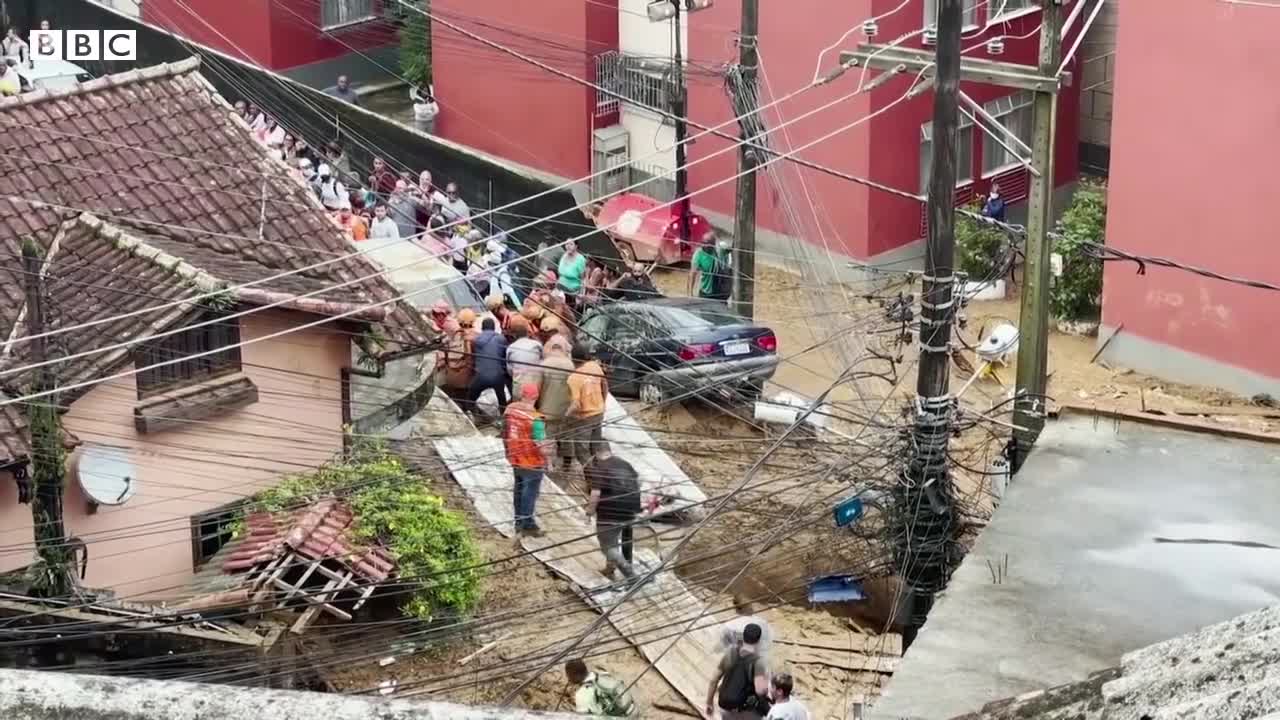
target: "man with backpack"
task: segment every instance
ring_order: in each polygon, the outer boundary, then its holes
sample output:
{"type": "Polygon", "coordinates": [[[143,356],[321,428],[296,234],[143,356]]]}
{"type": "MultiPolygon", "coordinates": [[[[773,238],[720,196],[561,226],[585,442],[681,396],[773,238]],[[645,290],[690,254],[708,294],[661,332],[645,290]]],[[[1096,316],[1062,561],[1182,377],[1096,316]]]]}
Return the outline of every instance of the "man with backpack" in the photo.
{"type": "Polygon", "coordinates": [[[601,671],[591,672],[582,659],[570,659],[565,666],[566,676],[571,684],[578,686],[575,695],[575,712],[594,716],[617,717],[630,717],[636,714],[636,706],[629,694],[625,690],[624,682],[601,671]]]}
{"type": "Polygon", "coordinates": [[[714,717],[715,706],[719,706],[721,720],[757,720],[765,716],[770,709],[768,671],[765,660],[760,657],[757,649],[763,632],[758,624],[750,623],[744,628],[742,644],[729,649],[722,658],[708,690],[705,712],[708,718],[714,717]]]}
{"type": "Polygon", "coordinates": [[[721,301],[727,300],[730,296],[732,287],[732,265],[729,252],[730,242],[727,238],[721,238],[698,247],[692,258],[688,292],[692,296],[696,285],[697,297],[721,301]]]}
{"type": "Polygon", "coordinates": [[[583,472],[591,495],[586,514],[596,517],[596,535],[606,562],[604,574],[611,579],[619,569],[627,583],[634,582],[637,576],[633,566],[633,524],[641,509],[641,493],[638,474],[632,465],[624,459],[612,455],[608,442],[602,441],[597,444],[595,455],[583,472]]]}

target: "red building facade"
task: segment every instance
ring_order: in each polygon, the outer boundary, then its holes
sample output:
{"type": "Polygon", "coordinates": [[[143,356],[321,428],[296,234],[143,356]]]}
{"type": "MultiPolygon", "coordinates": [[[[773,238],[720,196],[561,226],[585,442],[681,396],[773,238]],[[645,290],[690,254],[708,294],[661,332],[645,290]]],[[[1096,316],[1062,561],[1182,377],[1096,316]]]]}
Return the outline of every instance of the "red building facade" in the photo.
{"type": "MultiPolygon", "coordinates": [[[[438,23],[433,25],[434,71],[442,112],[436,130],[446,138],[567,178],[579,179],[592,172],[592,133],[617,120],[595,91],[473,41],[438,23]]],[[[911,80],[897,77],[871,93],[852,94],[862,77],[856,70],[835,81],[773,105],[763,114],[774,148],[786,153],[834,135],[795,154],[828,167],[913,193],[922,191],[932,93],[899,103],[911,80]]],[[[791,237],[844,258],[872,258],[902,248],[923,236],[922,204],[780,160],[761,178],[758,208],[762,247],[791,237]]],[[[644,39],[642,0],[558,0],[548,3],[515,4],[501,0],[434,0],[432,11],[476,34],[522,52],[580,78],[596,81],[595,55],[662,43],[662,32],[644,39]]],[[[761,104],[769,104],[800,89],[837,66],[840,51],[868,41],[859,29],[866,18],[883,14],[874,42],[885,42],[926,26],[935,0],[913,0],[895,12],[902,0],[855,0],[844,4],[819,0],[761,3],[761,104]]],[[[739,0],[718,0],[711,8],[686,16],[685,50],[690,120],[738,135],[721,71],[736,60],[739,0]]],[[[1003,61],[1035,65],[1038,50],[1039,2],[1032,0],[999,0],[1004,14],[994,18],[987,2],[974,0],[967,11],[966,56],[987,59],[986,40],[1004,37],[1003,61]]],[[[969,169],[957,201],[977,200],[997,181],[1010,203],[1026,198],[1029,174],[979,128],[970,125],[961,133],[961,166],[969,169]]],[[[689,149],[689,178],[695,206],[716,222],[732,216],[737,159],[727,140],[700,135],[689,149]]],[[[1069,186],[1077,176],[1078,83],[1072,82],[1060,95],[1054,175],[1058,185],[1069,186]]],[[[961,88],[1029,142],[1031,125],[1029,97],[1006,88],[966,83],[961,88]]],[[[652,132],[629,129],[630,160],[636,164],[653,155],[663,133],[659,117],[652,132]]],[[[669,59],[670,43],[659,52],[639,52],[645,62],[669,59]]],[[[901,44],[905,47],[928,48],[920,34],[901,44]]],[[[1078,21],[1063,43],[1069,44],[1082,23],[1078,21]]]]}
{"type": "MultiPolygon", "coordinates": [[[[1128,253],[1161,257],[1227,275],[1280,284],[1272,207],[1280,189],[1274,169],[1280,162],[1280,146],[1275,140],[1280,98],[1271,88],[1280,73],[1280,56],[1272,50],[1280,24],[1280,10],[1256,4],[1233,4],[1210,0],[1183,0],[1175,12],[1163,12],[1160,4],[1125,2],[1120,5],[1106,244],[1128,253]],[[1234,68],[1226,75],[1199,61],[1201,49],[1220,67],[1234,68]],[[1186,56],[1177,49],[1195,43],[1199,52],[1186,56]],[[1186,88],[1196,88],[1195,101],[1187,101],[1186,88]]],[[[1179,381],[1224,388],[1248,396],[1265,393],[1280,398],[1280,338],[1274,330],[1277,292],[1205,277],[1183,270],[1148,266],[1140,276],[1132,263],[1105,264],[1101,339],[1110,338],[1103,354],[1110,362],[1179,381]]]]}
{"type": "Polygon", "coordinates": [[[142,20],[193,41],[317,87],[332,86],[338,74],[349,74],[357,84],[383,81],[398,73],[398,44],[394,25],[385,19],[383,3],[378,0],[146,0],[140,4],[142,20]]]}

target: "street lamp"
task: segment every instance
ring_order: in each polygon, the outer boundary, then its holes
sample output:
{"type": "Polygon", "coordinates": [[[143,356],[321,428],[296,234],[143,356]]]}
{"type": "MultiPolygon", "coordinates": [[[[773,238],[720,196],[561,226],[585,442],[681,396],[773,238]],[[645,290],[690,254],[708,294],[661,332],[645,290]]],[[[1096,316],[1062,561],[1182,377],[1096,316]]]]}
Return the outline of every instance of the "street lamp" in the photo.
{"type": "Polygon", "coordinates": [[[647,13],[651,22],[673,21],[674,30],[673,57],[673,69],[676,96],[671,103],[671,114],[675,116],[674,124],[676,148],[676,194],[679,211],[679,236],[683,248],[688,246],[690,239],[690,201],[687,196],[687,157],[686,148],[687,124],[685,79],[683,65],[681,19],[682,12],[695,12],[711,8],[714,0],[655,0],[647,5],[647,13]]]}

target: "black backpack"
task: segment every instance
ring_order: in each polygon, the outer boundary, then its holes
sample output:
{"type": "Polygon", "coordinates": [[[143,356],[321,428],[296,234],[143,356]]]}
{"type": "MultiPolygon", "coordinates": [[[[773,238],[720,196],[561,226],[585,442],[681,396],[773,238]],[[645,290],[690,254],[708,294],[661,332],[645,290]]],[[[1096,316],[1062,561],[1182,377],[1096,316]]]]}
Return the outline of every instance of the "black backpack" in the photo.
{"type": "Polygon", "coordinates": [[[726,300],[730,297],[732,290],[732,270],[725,258],[725,253],[718,248],[710,250],[715,263],[711,272],[712,278],[712,290],[711,299],[726,300]]]}
{"type": "Polygon", "coordinates": [[[739,655],[722,679],[719,689],[718,700],[719,707],[723,710],[734,711],[750,711],[762,717],[768,713],[770,706],[768,699],[756,694],[754,681],[756,663],[758,659],[755,655],[739,655]]]}

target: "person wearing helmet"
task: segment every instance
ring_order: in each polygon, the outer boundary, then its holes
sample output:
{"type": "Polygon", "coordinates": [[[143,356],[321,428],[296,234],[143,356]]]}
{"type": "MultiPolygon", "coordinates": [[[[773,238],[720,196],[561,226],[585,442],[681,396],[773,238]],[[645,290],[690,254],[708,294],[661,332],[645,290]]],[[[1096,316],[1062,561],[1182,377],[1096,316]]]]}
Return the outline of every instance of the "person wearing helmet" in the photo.
{"type": "Polygon", "coordinates": [[[477,314],[472,308],[464,308],[457,313],[457,320],[464,335],[471,341],[479,334],[479,330],[476,326],[477,314]]]}
{"type": "Polygon", "coordinates": [[[510,342],[512,338],[511,325],[513,314],[506,305],[504,297],[500,294],[492,293],[487,297],[485,302],[486,308],[494,317],[497,321],[499,330],[510,342]]]}
{"type": "Polygon", "coordinates": [[[457,319],[451,317],[444,320],[442,327],[444,335],[443,346],[439,353],[437,362],[439,385],[455,400],[461,401],[465,399],[471,383],[473,363],[470,342],[457,319]]]}

